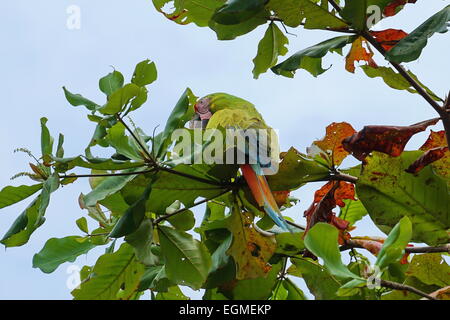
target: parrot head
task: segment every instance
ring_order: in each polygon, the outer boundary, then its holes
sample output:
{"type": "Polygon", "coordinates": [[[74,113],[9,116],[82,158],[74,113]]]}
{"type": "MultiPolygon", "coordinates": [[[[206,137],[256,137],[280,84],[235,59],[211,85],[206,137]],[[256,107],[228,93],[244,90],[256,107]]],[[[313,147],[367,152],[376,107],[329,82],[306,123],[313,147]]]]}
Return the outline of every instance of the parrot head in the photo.
{"type": "Polygon", "coordinates": [[[207,96],[198,100],[194,106],[195,114],[193,118],[190,123],[190,128],[198,128],[205,129],[209,120],[212,116],[212,113],[210,108],[211,98],[207,96]]]}

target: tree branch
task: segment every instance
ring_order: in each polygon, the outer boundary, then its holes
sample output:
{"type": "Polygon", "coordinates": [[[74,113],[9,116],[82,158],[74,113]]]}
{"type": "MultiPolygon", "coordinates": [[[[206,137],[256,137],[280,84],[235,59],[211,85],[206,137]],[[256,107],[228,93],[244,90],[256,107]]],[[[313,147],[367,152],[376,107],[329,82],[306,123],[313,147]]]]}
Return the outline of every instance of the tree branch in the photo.
{"type": "MultiPolygon", "coordinates": [[[[415,254],[420,253],[450,253],[450,244],[445,245],[433,247],[429,246],[425,247],[406,247],[405,249],[405,253],[415,254]]],[[[351,240],[347,240],[345,245],[340,246],[340,251],[344,251],[349,250],[355,248],[365,249],[363,246],[351,240]]]]}
{"type": "Polygon", "coordinates": [[[407,291],[411,292],[426,298],[430,300],[438,300],[438,299],[427,294],[415,288],[408,285],[398,283],[386,280],[380,279],[380,286],[396,290],[407,291]]]}

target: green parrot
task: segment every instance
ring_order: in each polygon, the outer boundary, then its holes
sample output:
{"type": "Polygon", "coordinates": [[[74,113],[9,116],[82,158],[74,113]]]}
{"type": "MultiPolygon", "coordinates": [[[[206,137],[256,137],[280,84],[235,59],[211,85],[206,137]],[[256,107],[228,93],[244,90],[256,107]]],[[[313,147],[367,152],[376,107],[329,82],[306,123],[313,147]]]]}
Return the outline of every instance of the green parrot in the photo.
{"type": "Polygon", "coordinates": [[[244,133],[250,131],[247,129],[257,129],[252,132],[265,132],[265,137],[263,140],[260,135],[256,135],[256,147],[252,150],[260,150],[257,148],[264,148],[269,151],[267,157],[261,157],[258,151],[256,155],[249,152],[252,143],[250,140],[244,151],[250,164],[240,164],[240,168],[245,179],[256,201],[279,227],[286,231],[290,231],[289,227],[282,216],[265,177],[265,173],[269,172],[273,175],[273,167],[278,168],[279,157],[278,152],[270,152],[270,146],[275,146],[278,151],[277,139],[274,130],[266,124],[261,115],[252,103],[238,97],[224,93],[215,93],[206,96],[198,100],[194,107],[196,113],[190,127],[200,127],[204,129],[214,129],[219,128],[239,130],[244,133]]]}

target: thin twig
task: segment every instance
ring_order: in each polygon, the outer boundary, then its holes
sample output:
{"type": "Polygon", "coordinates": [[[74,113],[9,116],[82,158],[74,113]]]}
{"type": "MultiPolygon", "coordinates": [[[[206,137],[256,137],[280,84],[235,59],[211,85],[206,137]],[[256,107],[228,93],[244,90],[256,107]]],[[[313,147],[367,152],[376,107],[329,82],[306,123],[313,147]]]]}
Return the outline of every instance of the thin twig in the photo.
{"type": "Polygon", "coordinates": [[[415,288],[408,285],[398,283],[386,280],[380,279],[380,286],[391,289],[404,291],[408,291],[416,294],[426,298],[430,300],[438,300],[438,299],[427,294],[415,288]]]}
{"type": "Polygon", "coordinates": [[[231,191],[231,189],[227,189],[225,190],[219,194],[211,198],[207,198],[202,200],[195,203],[190,207],[183,208],[176,211],[172,213],[161,216],[154,220],[154,223],[155,225],[161,222],[162,221],[169,219],[171,217],[191,209],[199,205],[207,202],[217,198],[225,194],[230,191],[231,191]]]}
{"type": "Polygon", "coordinates": [[[295,223],[289,220],[285,220],[287,224],[288,224],[302,230],[306,230],[306,227],[295,223]]]}

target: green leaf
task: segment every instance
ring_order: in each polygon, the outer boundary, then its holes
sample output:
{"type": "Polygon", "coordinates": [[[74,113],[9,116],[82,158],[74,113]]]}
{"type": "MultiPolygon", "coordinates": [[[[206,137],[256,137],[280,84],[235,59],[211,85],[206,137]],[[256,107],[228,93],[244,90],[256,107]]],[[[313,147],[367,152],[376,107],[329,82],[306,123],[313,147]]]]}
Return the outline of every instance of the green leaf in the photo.
{"type": "Polygon", "coordinates": [[[139,108],[147,101],[148,97],[148,91],[145,87],[141,87],[139,92],[137,96],[131,102],[131,106],[129,110],[128,109],[126,114],[127,114],[131,111],[137,110],[139,108]]]}
{"type": "Polygon", "coordinates": [[[210,271],[210,273],[212,273],[226,266],[228,262],[230,257],[227,253],[227,252],[230,247],[232,243],[233,236],[230,233],[227,238],[219,245],[212,255],[212,263],[210,271]]]}
{"type": "Polygon", "coordinates": [[[411,222],[408,217],[405,216],[398,222],[389,234],[388,238],[385,241],[377,257],[375,264],[377,266],[382,270],[390,264],[396,262],[401,259],[404,254],[404,249],[408,244],[411,238],[412,234],[412,226],[411,222]]]}
{"type": "Polygon", "coordinates": [[[443,33],[447,31],[448,26],[447,24],[450,19],[450,5],[449,5],[431,17],[395,45],[392,49],[387,52],[385,56],[389,61],[398,63],[414,61],[419,58],[420,54],[427,44],[428,39],[436,32],[443,33]]]}
{"type": "Polygon", "coordinates": [[[53,145],[54,140],[51,136],[46,124],[48,120],[47,118],[42,118],[40,119],[41,125],[41,148],[42,156],[52,155],[53,145]]]}
{"type": "Polygon", "coordinates": [[[96,110],[101,107],[87,98],[85,98],[79,94],[74,94],[69,91],[64,87],[63,86],[64,93],[67,100],[72,106],[78,106],[82,105],[86,107],[87,109],[92,111],[96,110]]]}
{"type": "Polygon", "coordinates": [[[127,299],[131,298],[138,287],[140,279],[144,272],[144,266],[137,261],[132,247],[125,243],[123,243],[119,250],[113,253],[108,253],[103,255],[98,259],[89,276],[86,280],[81,283],[80,288],[72,291],[72,294],[75,300],[112,300],[127,299]]]}
{"type": "Polygon", "coordinates": [[[61,159],[64,155],[64,151],[63,147],[64,141],[64,136],[63,134],[59,134],[58,142],[56,152],[56,157],[61,157],[61,159]]]}
{"type": "Polygon", "coordinates": [[[150,266],[155,265],[157,261],[157,257],[151,252],[151,248],[153,241],[153,225],[151,219],[144,219],[135,232],[126,236],[125,241],[134,247],[136,256],[139,261],[144,264],[150,266]]]}
{"type": "MultiPolygon", "coordinates": [[[[427,293],[430,293],[442,288],[450,285],[449,275],[450,271],[450,268],[440,253],[430,253],[426,254],[415,254],[407,267],[405,274],[407,278],[402,283],[413,287],[427,293]]],[[[404,292],[395,290],[381,297],[384,300],[420,300],[422,297],[410,292],[404,292]]]]}
{"type": "Polygon", "coordinates": [[[259,26],[267,22],[267,17],[271,14],[267,10],[263,10],[251,18],[245,21],[238,24],[230,25],[226,25],[220,24],[212,20],[209,22],[209,26],[216,34],[218,40],[232,40],[239,36],[246,34],[250,32],[259,26]]]}
{"type": "Polygon", "coordinates": [[[277,246],[276,253],[289,255],[293,256],[298,254],[305,249],[303,238],[303,232],[298,232],[292,233],[288,232],[284,232],[279,234],[276,234],[275,239],[276,237],[277,246]]]}
{"type": "Polygon", "coordinates": [[[58,175],[59,174],[54,173],[44,182],[40,198],[40,203],[38,211],[38,215],[36,223],[36,225],[41,225],[40,221],[42,220],[50,201],[50,195],[59,188],[60,184],[60,179],[58,175]]]}
{"type": "Polygon", "coordinates": [[[131,82],[141,87],[143,87],[152,83],[157,80],[157,71],[155,63],[150,61],[151,60],[147,59],[137,64],[134,72],[133,75],[131,82]]]}
{"type": "Polygon", "coordinates": [[[330,39],[296,53],[281,63],[271,68],[272,71],[276,74],[292,78],[294,75],[296,70],[301,68],[309,72],[315,77],[321,74],[327,70],[322,68],[322,59],[329,51],[336,51],[353,42],[354,38],[353,36],[342,36],[330,39]]]}
{"type": "Polygon", "coordinates": [[[195,290],[199,289],[206,280],[211,264],[211,257],[204,244],[199,241],[194,239],[190,234],[165,226],[158,227],[161,250],[166,262],[166,272],[169,279],[175,283],[189,286],[195,290]]]}
{"type": "Polygon", "coordinates": [[[268,183],[273,191],[278,191],[293,190],[298,188],[308,182],[319,181],[329,176],[329,170],[313,159],[297,151],[295,148],[291,147],[283,156],[277,174],[273,175],[267,176],[268,183]]]}
{"type": "Polygon", "coordinates": [[[120,121],[113,126],[109,129],[106,137],[106,141],[114,148],[115,148],[118,153],[132,160],[143,161],[140,151],[139,146],[135,142],[133,138],[125,135],[125,127],[120,121]]]}
{"type": "Polygon", "coordinates": [[[76,220],[76,224],[81,231],[87,234],[89,233],[87,221],[88,220],[84,217],[82,217],[76,220]]]}
{"type": "Polygon", "coordinates": [[[0,209],[11,205],[21,201],[29,197],[34,194],[38,191],[42,189],[43,184],[39,183],[31,186],[23,185],[15,187],[16,186],[8,186],[3,188],[0,192],[0,209]]]}
{"type": "Polygon", "coordinates": [[[253,75],[256,80],[260,74],[265,72],[276,64],[279,56],[285,55],[289,50],[285,47],[289,42],[287,38],[276,25],[275,23],[270,23],[264,36],[260,42],[259,42],[257,54],[253,60],[254,64],[253,75]]]}
{"type": "Polygon", "coordinates": [[[45,273],[51,273],[57,269],[62,263],[75,261],[78,256],[85,254],[90,250],[96,246],[88,239],[77,236],[69,236],[62,238],[52,238],[47,241],[42,249],[38,253],[33,256],[33,268],[38,268],[45,273]]]}
{"type": "Polygon", "coordinates": [[[440,253],[431,253],[425,254],[414,255],[412,259],[406,272],[408,276],[416,278],[426,285],[435,285],[441,288],[443,287],[450,286],[450,267],[440,253]]]}
{"type": "Polygon", "coordinates": [[[417,176],[405,172],[406,168],[424,153],[420,151],[405,151],[398,157],[392,157],[374,151],[372,156],[366,159],[367,163],[363,166],[363,170],[356,184],[356,192],[374,223],[387,235],[402,217],[407,216],[412,223],[413,233],[411,241],[416,242],[424,242],[430,245],[435,245],[449,242],[449,236],[447,232],[450,226],[450,217],[447,212],[450,205],[450,197],[446,181],[434,173],[432,166],[426,166],[417,176]]]}
{"type": "Polygon", "coordinates": [[[265,277],[260,277],[253,279],[247,279],[238,281],[235,287],[232,292],[234,300],[267,300],[272,294],[272,290],[274,286],[278,280],[277,277],[282,267],[281,262],[277,264],[272,266],[272,268],[265,277]]]}
{"type": "Polygon", "coordinates": [[[317,223],[314,227],[309,230],[304,241],[306,248],[315,255],[323,259],[324,264],[333,275],[340,278],[347,278],[360,279],[360,277],[349,271],[347,267],[342,263],[341,256],[338,245],[338,230],[332,225],[324,223],[317,223]]]}
{"type": "Polygon", "coordinates": [[[99,80],[99,89],[109,97],[112,93],[119,89],[123,87],[124,82],[124,78],[122,74],[121,73],[117,71],[113,71],[113,72],[104,77],[99,80]]]}
{"type": "MultiPolygon", "coordinates": [[[[92,191],[85,195],[84,199],[85,205],[89,207],[91,206],[95,206],[97,202],[102,200],[111,195],[122,189],[129,181],[136,177],[136,175],[126,175],[122,176],[114,176],[108,177],[102,180],[92,191]]],[[[124,172],[132,172],[137,170],[135,169],[127,170],[124,172]]]]}
{"type": "Polygon", "coordinates": [[[184,231],[187,231],[193,228],[195,224],[195,218],[193,212],[190,210],[186,210],[167,219],[167,220],[171,225],[177,229],[184,231]]]}
{"type": "Polygon", "coordinates": [[[172,286],[174,287],[170,287],[167,292],[158,292],[158,293],[155,300],[190,300],[190,298],[184,295],[181,290],[178,286],[172,286]]]}
{"type": "Polygon", "coordinates": [[[225,25],[233,25],[241,23],[248,20],[253,17],[263,9],[266,2],[266,0],[228,0],[222,7],[218,8],[214,14],[211,19],[220,24],[225,25]]]}
{"type": "Polygon", "coordinates": [[[172,1],[174,0],[152,0],[156,10],[163,14],[167,18],[176,23],[184,25],[192,22],[201,27],[207,26],[212,16],[217,8],[223,5],[226,0],[203,0],[200,2],[196,0],[172,1]],[[170,6],[174,10],[167,12],[166,9],[169,4],[174,4],[170,6]]]}
{"type": "MultiPolygon", "coordinates": [[[[373,67],[368,65],[360,66],[368,77],[373,78],[377,77],[381,77],[386,84],[390,87],[394,89],[401,90],[406,90],[411,93],[417,93],[416,89],[413,89],[410,83],[401,75],[395,72],[392,68],[388,67],[373,67]]],[[[421,84],[421,85],[434,100],[439,101],[443,100],[437,96],[430,89],[423,85],[411,71],[406,72],[414,79],[421,84]]]]}
{"type": "Polygon", "coordinates": [[[310,291],[314,296],[318,300],[346,300],[350,298],[338,296],[336,294],[338,290],[343,284],[342,280],[339,280],[332,275],[328,270],[316,262],[312,260],[308,259],[291,259],[292,262],[296,269],[296,273],[300,273],[310,291]]]}
{"type": "Polygon", "coordinates": [[[102,107],[98,110],[103,114],[108,114],[113,115],[118,113],[122,111],[125,106],[129,104],[131,100],[139,96],[141,92],[141,88],[134,83],[130,83],[119,89],[115,91],[111,94],[107,103],[102,107]]]}
{"type": "Polygon", "coordinates": [[[288,294],[285,300],[307,300],[307,299],[302,290],[296,286],[294,282],[291,279],[287,278],[282,282],[283,287],[286,289],[288,294]]]}
{"type": "Polygon", "coordinates": [[[41,196],[39,195],[17,218],[0,241],[6,247],[11,247],[20,246],[28,242],[31,235],[38,227],[44,223],[45,219],[42,217],[38,221],[38,209],[40,204],[40,200],[41,196]]]}
{"type": "Polygon", "coordinates": [[[109,236],[113,238],[118,238],[123,236],[128,235],[136,231],[140,227],[145,215],[147,208],[146,203],[152,190],[152,184],[150,183],[145,190],[139,199],[135,203],[130,206],[114,227],[109,236]]]}
{"type": "Polygon", "coordinates": [[[357,30],[363,30],[367,29],[366,23],[367,17],[367,0],[345,0],[345,5],[341,11],[340,14],[346,21],[350,22],[353,27],[357,30]]]}
{"type": "Polygon", "coordinates": [[[340,209],[340,211],[339,218],[340,218],[349,222],[351,227],[352,226],[358,221],[368,214],[368,213],[364,206],[362,202],[358,200],[358,201],[348,199],[344,199],[345,206],[340,209]]]}
{"type": "Polygon", "coordinates": [[[174,285],[167,277],[165,270],[165,265],[157,265],[155,266],[151,266],[147,268],[144,274],[141,279],[139,286],[139,291],[143,291],[149,289],[156,291],[162,291],[167,292],[168,288],[174,285]]]}
{"type": "Polygon", "coordinates": [[[187,122],[191,119],[195,112],[194,109],[194,105],[197,99],[189,88],[187,88],[182,95],[178,101],[176,105],[172,111],[166,123],[164,131],[160,135],[155,138],[154,149],[159,159],[164,156],[171,142],[171,136],[174,130],[184,127],[187,122]]]}
{"type": "Polygon", "coordinates": [[[347,24],[342,20],[326,10],[326,9],[309,0],[271,0],[267,7],[275,12],[276,16],[283,20],[286,25],[292,27],[298,27],[305,19],[304,26],[307,29],[321,29],[332,28],[339,29],[347,27],[347,24]]]}

